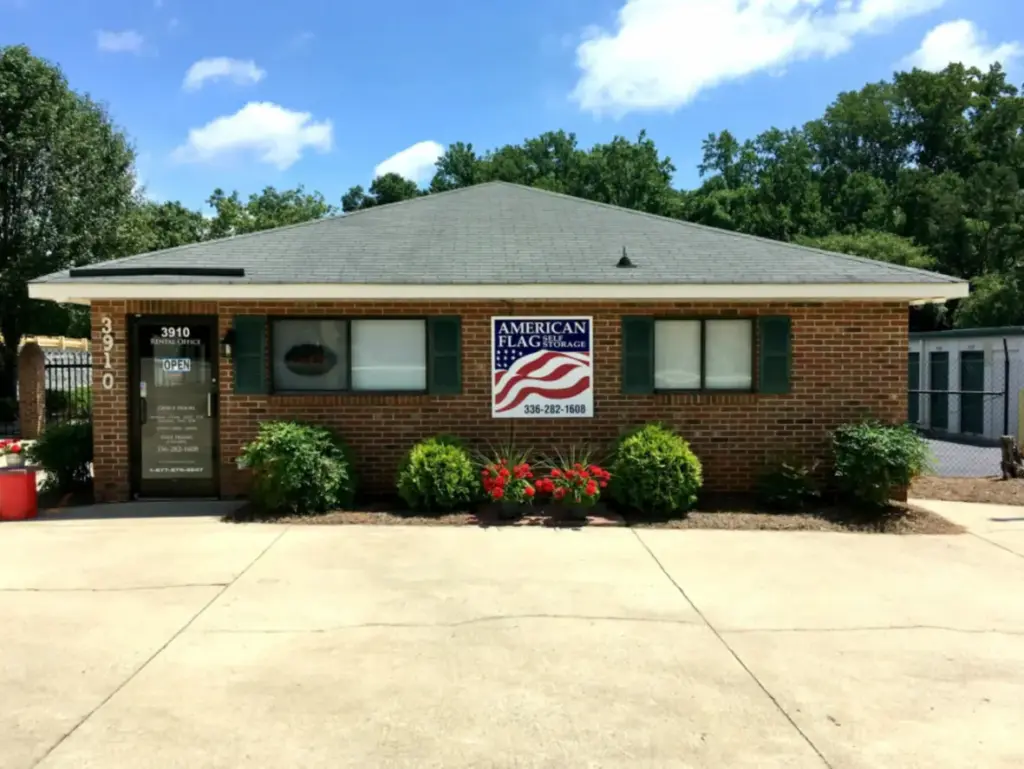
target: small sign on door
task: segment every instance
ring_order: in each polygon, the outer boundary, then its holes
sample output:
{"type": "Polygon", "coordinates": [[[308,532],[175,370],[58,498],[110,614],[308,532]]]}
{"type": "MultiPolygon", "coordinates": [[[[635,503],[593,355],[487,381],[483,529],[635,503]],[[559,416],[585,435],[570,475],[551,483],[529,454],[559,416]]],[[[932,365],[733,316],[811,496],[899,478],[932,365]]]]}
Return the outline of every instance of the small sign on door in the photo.
{"type": "Polygon", "coordinates": [[[191,371],[191,358],[166,358],[161,361],[163,371],[171,373],[186,373],[191,371]]]}

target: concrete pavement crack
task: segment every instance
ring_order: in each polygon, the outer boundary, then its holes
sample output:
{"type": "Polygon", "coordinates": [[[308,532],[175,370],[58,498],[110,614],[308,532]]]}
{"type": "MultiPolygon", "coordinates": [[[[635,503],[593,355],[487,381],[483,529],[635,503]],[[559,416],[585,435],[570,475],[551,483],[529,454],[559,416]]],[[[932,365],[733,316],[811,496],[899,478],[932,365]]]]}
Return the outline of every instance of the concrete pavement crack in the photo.
{"type": "Polygon", "coordinates": [[[672,576],[635,529],[631,529],[638,542],[677,591],[696,613],[723,646],[774,705],[779,712],[819,758],[827,769],[834,769],[832,765],[817,746],[801,728],[776,698],[743,660],[722,635],[708,620],[682,587],[672,576]]]}
{"type": "Polygon", "coordinates": [[[968,531],[968,534],[988,544],[998,548],[1016,557],[1024,559],[1024,554],[1019,553],[999,543],[989,539],[973,531],[968,531]]]}
{"type": "Polygon", "coordinates": [[[1024,631],[996,629],[977,629],[959,628],[937,625],[922,625],[864,626],[818,628],[759,628],[721,629],[720,634],[784,633],[828,633],[920,630],[941,631],[969,634],[996,634],[1024,636],[1024,631]]]}
{"type": "Polygon", "coordinates": [[[222,634],[274,634],[329,633],[371,628],[378,629],[412,629],[455,628],[492,622],[538,619],[545,620],[598,621],[690,625],[695,626],[699,624],[690,620],[671,618],[557,614],[518,614],[514,615],[489,615],[448,622],[369,622],[318,628],[267,628],[261,629],[229,628],[220,629],[208,628],[199,632],[222,634]]]}
{"type": "Polygon", "coordinates": [[[52,744],[40,758],[32,764],[33,769],[43,763],[55,750],[132,681],[158,656],[174,641],[184,633],[189,627],[233,585],[253,567],[284,535],[292,526],[286,526],[264,549],[229,582],[224,584],[211,599],[207,602],[164,643],[93,708],[80,719],[66,732],[52,744]]]}
{"type": "Polygon", "coordinates": [[[114,588],[77,588],[73,587],[41,588],[0,588],[0,593],[15,593],[19,592],[38,593],[104,593],[131,592],[191,588],[226,587],[230,582],[217,582],[215,583],[187,583],[163,585],[118,587],[114,588]]]}

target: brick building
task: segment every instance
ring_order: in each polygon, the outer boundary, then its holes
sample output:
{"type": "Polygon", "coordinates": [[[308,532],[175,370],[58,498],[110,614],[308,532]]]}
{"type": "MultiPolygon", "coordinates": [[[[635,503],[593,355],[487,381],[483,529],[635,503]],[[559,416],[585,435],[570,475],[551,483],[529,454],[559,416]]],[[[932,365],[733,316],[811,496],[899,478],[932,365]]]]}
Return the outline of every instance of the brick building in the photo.
{"type": "Polygon", "coordinates": [[[232,496],[245,492],[246,477],[234,461],[263,419],[299,419],[332,426],[352,444],[367,489],[390,491],[400,457],[413,441],[442,431],[479,445],[511,441],[540,450],[611,441],[622,428],[651,419],[677,426],[703,461],[709,489],[745,490],[762,464],[781,455],[824,457],[827,431],[844,421],[871,416],[899,422],[907,415],[907,305],[965,296],[967,284],[938,274],[745,236],[509,184],[491,183],[315,222],[121,259],[39,278],[29,286],[33,298],[89,304],[92,309],[96,491],[101,500],[123,500],[133,496],[232,496]]]}

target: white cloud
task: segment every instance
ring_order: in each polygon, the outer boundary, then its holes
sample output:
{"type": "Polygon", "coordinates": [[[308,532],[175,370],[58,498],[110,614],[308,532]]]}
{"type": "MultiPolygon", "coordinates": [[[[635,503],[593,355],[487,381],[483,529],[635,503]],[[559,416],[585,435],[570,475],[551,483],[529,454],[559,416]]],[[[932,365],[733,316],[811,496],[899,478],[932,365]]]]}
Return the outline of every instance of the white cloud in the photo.
{"type": "Polygon", "coordinates": [[[254,61],[233,59],[226,57],[200,59],[191,65],[186,74],[183,84],[184,91],[194,91],[200,89],[206,82],[221,79],[226,79],[237,85],[245,85],[254,84],[265,78],[266,72],[258,67],[254,61]]]}
{"type": "Polygon", "coordinates": [[[115,31],[100,30],[96,33],[98,50],[111,53],[141,53],[145,41],[143,36],[135,30],[115,31]]]}
{"type": "Polygon", "coordinates": [[[583,110],[619,114],[635,110],[674,109],[693,101],[701,92],[754,73],[778,71],[793,61],[832,57],[848,50],[858,36],[881,32],[897,22],[938,8],[945,0],[627,0],[618,13],[616,30],[590,29],[575,51],[581,75],[571,96],[583,110]]]}
{"type": "Polygon", "coordinates": [[[374,170],[374,178],[389,173],[396,173],[419,184],[426,182],[432,177],[437,159],[444,153],[444,146],[434,141],[421,141],[391,156],[376,166],[374,170]]]}
{"type": "Polygon", "coordinates": [[[901,68],[917,68],[934,71],[942,70],[950,63],[957,62],[969,67],[973,66],[985,69],[994,62],[1006,64],[1024,54],[1024,47],[1018,42],[1007,42],[996,45],[988,45],[985,33],[970,21],[961,19],[938,25],[927,33],[918,49],[899,64],[901,68]]]}
{"type": "Polygon", "coordinates": [[[331,149],[333,128],[330,120],[314,121],[311,113],[291,111],[276,104],[267,102],[250,102],[233,115],[218,117],[204,126],[190,130],[187,142],[174,151],[173,158],[182,162],[207,162],[235,154],[253,154],[258,160],[283,170],[297,162],[308,148],[324,153],[331,149]]]}

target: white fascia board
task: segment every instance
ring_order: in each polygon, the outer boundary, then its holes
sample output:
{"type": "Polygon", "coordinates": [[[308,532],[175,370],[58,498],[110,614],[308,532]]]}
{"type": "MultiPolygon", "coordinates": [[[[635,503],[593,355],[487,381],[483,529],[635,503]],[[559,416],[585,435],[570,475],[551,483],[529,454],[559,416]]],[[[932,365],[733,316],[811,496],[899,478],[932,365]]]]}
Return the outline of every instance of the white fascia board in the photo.
{"type": "Polygon", "coordinates": [[[96,300],[263,300],[448,300],[654,300],[689,301],[712,300],[753,301],[906,301],[910,303],[938,302],[968,296],[968,282],[930,283],[768,284],[575,284],[458,285],[450,284],[345,284],[323,283],[261,284],[251,283],[217,284],[180,283],[44,282],[29,284],[29,296],[35,299],[86,304],[96,300]]]}

